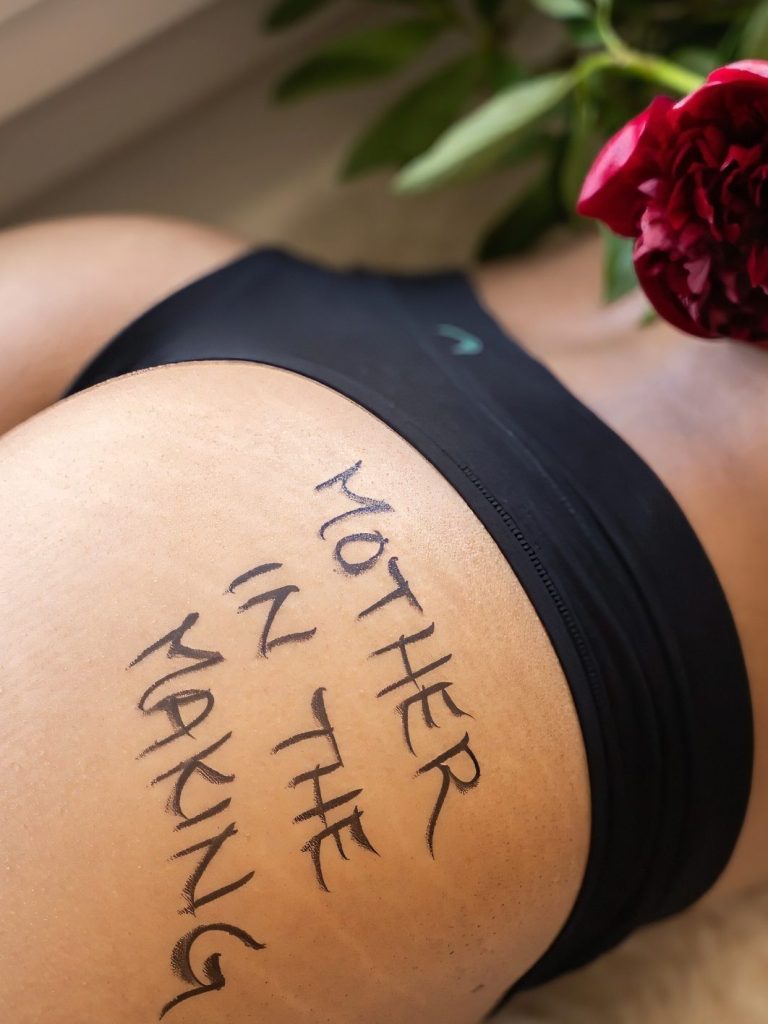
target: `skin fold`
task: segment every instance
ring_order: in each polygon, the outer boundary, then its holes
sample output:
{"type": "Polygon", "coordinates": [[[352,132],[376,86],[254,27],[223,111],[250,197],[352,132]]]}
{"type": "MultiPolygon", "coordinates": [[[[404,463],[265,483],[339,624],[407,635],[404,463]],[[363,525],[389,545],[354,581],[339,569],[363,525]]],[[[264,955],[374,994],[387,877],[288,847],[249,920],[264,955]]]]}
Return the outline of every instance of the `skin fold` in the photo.
{"type": "MultiPolygon", "coordinates": [[[[588,852],[589,788],[583,744],[567,683],[537,616],[507,563],[474,515],[431,465],[393,431],[343,396],[287,371],[239,362],[167,366],[114,380],[50,407],[76,371],[118,328],[163,295],[241,252],[244,243],[195,226],[130,218],[96,218],[16,230],[0,242],[8,355],[0,373],[5,435],[0,440],[0,601],[3,626],[0,819],[0,1000],[14,1024],[141,1024],[161,1018],[179,1024],[369,1022],[460,1024],[479,1020],[555,938],[577,895],[588,852]],[[419,685],[451,684],[402,710],[419,685]],[[438,662],[416,682],[401,679],[438,662]]],[[[731,601],[750,670],[757,724],[757,776],[764,779],[765,701],[764,597],[752,570],[762,533],[768,484],[758,459],[762,354],[690,342],[661,328],[636,333],[628,308],[599,320],[586,279],[556,307],[543,301],[555,271],[571,285],[587,254],[576,248],[477,276],[477,294],[498,319],[639,450],[673,491],[705,544],[731,601]]],[[[741,889],[763,878],[768,798],[757,783],[740,843],[718,889],[741,889]]]]}

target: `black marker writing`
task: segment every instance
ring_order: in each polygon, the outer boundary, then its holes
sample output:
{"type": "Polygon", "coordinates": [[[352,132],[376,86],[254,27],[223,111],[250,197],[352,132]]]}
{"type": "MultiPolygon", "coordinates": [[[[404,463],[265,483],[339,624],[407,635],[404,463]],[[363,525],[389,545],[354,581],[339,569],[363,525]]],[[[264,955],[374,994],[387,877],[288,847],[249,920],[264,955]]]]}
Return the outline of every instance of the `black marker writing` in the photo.
{"type": "Polygon", "coordinates": [[[392,512],[392,507],[386,501],[374,499],[357,494],[349,488],[348,481],[358,472],[363,462],[359,459],[356,463],[327,480],[315,486],[315,491],[324,490],[338,484],[344,496],[354,503],[357,507],[345,511],[333,517],[321,525],[319,532],[320,539],[325,539],[325,533],[329,527],[350,517],[369,513],[392,512]]]}
{"type": "Polygon", "coordinates": [[[192,730],[201,724],[213,709],[214,699],[210,689],[186,688],[164,696],[150,704],[150,699],[160,687],[172,680],[188,674],[202,671],[224,661],[221,652],[190,647],[183,643],[184,636],[199,619],[199,613],[194,612],[187,615],[181,624],[145,649],[129,664],[130,669],[155,652],[167,647],[166,654],[167,659],[183,659],[192,662],[162,676],[151,684],[144,692],[138,703],[139,710],[148,715],[162,713],[166,715],[174,731],[151,744],[138,756],[143,756],[184,736],[192,736],[192,730]],[[189,719],[185,718],[185,708],[197,706],[194,713],[189,719]]]}
{"type": "MultiPolygon", "coordinates": [[[[397,651],[404,674],[378,691],[377,697],[382,698],[410,685],[415,687],[416,692],[410,694],[398,703],[395,710],[401,717],[404,739],[410,754],[416,755],[411,730],[411,711],[416,704],[427,729],[439,728],[430,700],[439,700],[453,717],[472,717],[456,704],[449,692],[453,684],[442,679],[421,682],[428,676],[447,664],[453,658],[449,652],[415,667],[411,654],[411,648],[426,641],[434,635],[436,625],[432,624],[411,635],[402,635],[395,641],[372,652],[372,657],[397,651]]],[[[417,776],[436,769],[442,772],[441,787],[426,830],[427,843],[430,853],[434,858],[434,833],[446,798],[452,782],[461,794],[476,785],[480,777],[479,763],[469,747],[469,737],[466,733],[462,742],[418,769],[417,776]],[[466,782],[454,775],[447,762],[462,752],[470,758],[476,770],[472,779],[466,782]]]]}
{"type": "Polygon", "coordinates": [[[391,556],[388,562],[388,573],[396,585],[395,588],[358,614],[358,618],[362,618],[368,615],[395,600],[401,598],[405,598],[411,606],[420,612],[424,611],[413,593],[408,582],[403,576],[398,565],[398,560],[396,556],[391,556]]]}
{"type": "Polygon", "coordinates": [[[416,693],[405,698],[396,708],[397,712],[401,716],[405,742],[411,754],[416,754],[411,739],[409,714],[412,706],[417,703],[422,714],[424,724],[430,729],[438,727],[429,702],[432,697],[439,696],[450,713],[455,717],[473,717],[457,706],[448,692],[453,683],[445,681],[441,681],[428,686],[419,686],[416,693]]]}
{"type": "Polygon", "coordinates": [[[360,575],[374,566],[383,553],[388,540],[378,530],[373,532],[365,532],[349,534],[338,541],[334,549],[333,557],[343,572],[349,575],[360,575]],[[368,557],[361,560],[355,560],[346,554],[350,545],[362,545],[365,544],[373,545],[375,549],[368,557]]]}
{"type": "MultiPolygon", "coordinates": [[[[333,551],[334,561],[347,576],[358,576],[368,572],[376,566],[382,556],[389,541],[379,530],[365,532],[353,532],[338,540],[333,551]],[[354,546],[368,545],[367,557],[354,559],[354,546]],[[348,554],[349,546],[353,547],[352,554],[348,554]]],[[[348,480],[357,473],[363,462],[359,460],[351,466],[335,476],[315,487],[316,492],[340,483],[341,492],[357,506],[326,520],[319,529],[319,537],[324,540],[328,528],[352,516],[392,512],[393,508],[388,502],[359,495],[348,487],[348,480]]],[[[409,584],[399,567],[397,556],[390,556],[387,562],[388,574],[396,586],[358,614],[357,618],[363,618],[400,598],[404,598],[417,611],[422,612],[421,605],[413,593],[409,584]]]]}
{"type": "Polygon", "coordinates": [[[386,686],[377,693],[377,697],[382,697],[404,686],[414,684],[418,687],[418,679],[442,666],[452,659],[452,654],[448,653],[417,669],[412,666],[408,649],[410,645],[415,644],[428,638],[434,634],[435,624],[431,622],[429,626],[411,635],[401,635],[399,639],[372,652],[372,657],[397,650],[400,655],[405,675],[386,686]]]}
{"type": "MultiPolygon", "coordinates": [[[[394,709],[401,721],[403,738],[410,755],[419,756],[414,736],[419,720],[414,723],[414,712],[418,713],[422,727],[430,731],[440,727],[436,716],[440,710],[454,718],[472,718],[452,697],[453,683],[437,674],[453,658],[451,653],[443,653],[436,657],[425,655],[421,645],[434,636],[435,622],[411,634],[404,633],[396,640],[373,651],[371,657],[378,657],[395,652],[399,655],[400,668],[397,678],[380,688],[376,695],[379,700],[397,692],[399,700],[394,709]]],[[[476,786],[480,777],[480,765],[469,745],[469,735],[465,733],[464,739],[418,770],[417,776],[436,771],[441,772],[441,784],[426,830],[427,846],[433,858],[435,830],[451,785],[461,794],[476,786]],[[462,754],[470,760],[475,769],[469,781],[454,773],[449,762],[462,754]]],[[[389,540],[380,530],[371,528],[366,531],[353,532],[337,540],[333,552],[334,561],[345,575],[356,578],[374,569],[388,550],[389,540]]],[[[349,482],[360,470],[363,461],[359,460],[349,467],[315,488],[316,492],[337,485],[344,496],[355,506],[325,521],[319,529],[319,537],[325,541],[327,530],[351,516],[372,515],[395,511],[387,501],[365,497],[351,490],[349,482]]],[[[357,614],[357,619],[363,619],[401,599],[405,601],[399,608],[404,609],[406,605],[422,615],[423,608],[399,566],[397,556],[390,554],[387,560],[387,571],[394,586],[380,598],[357,614]]]]}
{"type": "Polygon", "coordinates": [[[434,837],[436,826],[450,787],[453,785],[460,794],[464,794],[478,784],[481,773],[479,762],[469,746],[469,736],[466,732],[462,740],[439,756],[428,762],[418,770],[417,775],[421,775],[434,770],[440,771],[442,776],[440,789],[427,828],[427,842],[430,852],[434,858],[434,837]],[[470,762],[473,769],[472,777],[466,781],[455,774],[449,762],[463,754],[470,762]]]}
{"type": "MultiPolygon", "coordinates": [[[[137,706],[143,714],[165,713],[172,727],[172,732],[151,744],[138,755],[140,759],[174,741],[188,742],[194,738],[192,730],[204,723],[213,710],[215,702],[211,689],[193,689],[188,687],[155,697],[160,689],[187,675],[208,669],[225,661],[221,652],[190,646],[183,640],[199,619],[198,613],[189,613],[181,624],[142,651],[129,665],[130,670],[147,661],[152,655],[164,651],[168,659],[183,659],[188,663],[154,680],[145,690],[137,706]]],[[[194,778],[215,787],[231,784],[236,776],[221,770],[208,762],[216,757],[233,735],[230,731],[200,749],[190,753],[151,780],[152,787],[173,779],[165,810],[179,820],[175,830],[188,829],[214,818],[230,808],[230,796],[193,810],[188,806],[190,799],[185,793],[188,783],[194,778]]],[[[190,951],[198,938],[207,932],[220,932],[235,937],[250,949],[258,950],[265,947],[241,929],[229,924],[199,926],[178,941],[172,953],[171,964],[175,974],[194,987],[165,1004],[160,1013],[160,1019],[186,999],[223,988],[226,982],[220,966],[220,953],[215,953],[204,960],[201,979],[191,967],[190,951]]],[[[196,914],[199,909],[246,885],[254,876],[253,870],[234,881],[204,893],[198,893],[198,886],[211,862],[219,855],[227,840],[238,834],[235,823],[231,822],[214,835],[191,843],[171,856],[171,861],[198,855],[196,865],[187,878],[181,892],[183,903],[180,913],[196,914]]]]}
{"type": "Polygon", "coordinates": [[[294,823],[301,823],[316,818],[324,825],[301,849],[310,855],[318,884],[325,892],[329,891],[325,878],[322,862],[322,848],[325,841],[332,839],[339,856],[345,860],[349,859],[342,843],[345,829],[350,839],[359,846],[373,853],[378,854],[365,833],[361,821],[363,813],[356,804],[345,817],[329,823],[329,814],[356,800],[362,793],[361,789],[351,790],[341,795],[328,798],[323,795],[322,780],[345,766],[325,704],[325,687],[316,689],[311,701],[312,715],[318,727],[294,735],[276,745],[271,753],[276,754],[292,746],[318,740],[325,740],[333,758],[327,763],[316,766],[293,777],[288,785],[292,788],[311,782],[314,801],[312,806],[294,817],[294,823]]]}
{"type": "MultiPolygon", "coordinates": [[[[293,583],[268,590],[250,598],[237,608],[241,614],[259,603],[270,603],[258,648],[260,655],[266,657],[273,648],[290,643],[306,641],[315,635],[316,627],[275,637],[270,637],[272,627],[279,612],[289,595],[299,592],[299,587],[293,583]]],[[[282,563],[275,562],[260,565],[239,576],[228,585],[227,592],[232,593],[244,584],[261,575],[282,568],[282,563]]]]}
{"type": "Polygon", "coordinates": [[[191,755],[172,768],[155,777],[150,784],[155,785],[176,775],[177,779],[167,803],[167,810],[183,820],[176,825],[177,829],[192,826],[225,810],[232,803],[229,797],[197,813],[191,817],[182,809],[182,798],[185,786],[195,774],[212,785],[220,785],[234,781],[234,774],[223,774],[205,763],[205,759],[221,748],[230,738],[233,733],[229,732],[217,741],[198,753],[191,755]]]}
{"type": "Polygon", "coordinates": [[[202,968],[203,980],[198,977],[191,965],[191,953],[196,942],[201,936],[218,932],[235,938],[250,950],[262,950],[266,948],[264,944],[258,942],[242,929],[226,924],[210,924],[197,927],[181,938],[172,951],[171,962],[174,973],[183,981],[195,987],[182,993],[163,1006],[159,1016],[161,1020],[172,1008],[187,999],[224,988],[226,981],[220,966],[221,953],[215,951],[204,960],[202,968]]]}
{"type": "Polygon", "coordinates": [[[177,859],[198,852],[202,852],[198,865],[190,875],[183,890],[186,905],[181,912],[194,914],[198,908],[219,898],[241,887],[253,878],[254,871],[249,872],[236,881],[220,887],[201,896],[197,895],[197,886],[210,863],[219,852],[226,840],[238,833],[234,821],[214,837],[206,839],[176,853],[172,859],[177,859]]]}

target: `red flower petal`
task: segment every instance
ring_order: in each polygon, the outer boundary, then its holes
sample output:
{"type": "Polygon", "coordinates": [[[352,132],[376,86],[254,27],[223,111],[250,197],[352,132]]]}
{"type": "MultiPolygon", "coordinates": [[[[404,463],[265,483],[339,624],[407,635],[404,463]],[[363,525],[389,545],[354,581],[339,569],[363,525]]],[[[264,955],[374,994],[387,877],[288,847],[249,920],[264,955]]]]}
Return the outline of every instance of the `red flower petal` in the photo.
{"type": "Polygon", "coordinates": [[[703,128],[698,141],[699,150],[706,164],[713,167],[717,167],[721,164],[727,144],[726,138],[719,126],[712,124],[707,124],[703,128]]]}
{"type": "Polygon", "coordinates": [[[707,255],[699,259],[693,260],[685,264],[685,268],[688,274],[688,286],[693,295],[699,296],[708,293],[709,277],[711,266],[711,257],[707,255]]]}
{"type": "Polygon", "coordinates": [[[763,152],[763,145],[756,145],[748,148],[738,144],[731,144],[721,164],[721,169],[724,170],[728,167],[733,164],[740,170],[748,169],[756,165],[762,156],[763,152]]]}
{"type": "Polygon", "coordinates": [[[660,147],[667,136],[666,115],[674,103],[667,97],[657,97],[644,112],[633,119],[604,146],[592,166],[583,185],[576,210],[582,215],[600,219],[616,233],[630,237],[636,234],[637,223],[646,199],[639,190],[643,183],[656,175],[660,147]]]}
{"type": "Polygon", "coordinates": [[[682,331],[702,338],[711,339],[721,336],[709,332],[687,311],[679,296],[686,288],[677,288],[670,282],[666,268],[661,272],[661,268],[651,259],[635,258],[635,267],[639,281],[647,297],[660,316],[682,331]]]}
{"type": "Polygon", "coordinates": [[[768,66],[768,61],[748,60],[715,70],[704,84],[676,103],[661,97],[608,142],[588,175],[577,207],[580,213],[600,219],[617,233],[635,237],[634,261],[638,279],[655,310],[675,327],[691,335],[707,339],[725,336],[768,347],[768,66]]]}
{"type": "MultiPolygon", "coordinates": [[[[699,121],[713,120],[722,120],[724,113],[722,106],[733,100],[734,93],[740,93],[740,87],[751,86],[753,96],[768,95],[768,62],[757,60],[744,60],[715,70],[707,78],[704,84],[675,103],[670,115],[670,122],[677,126],[690,124],[690,115],[699,121]]],[[[744,116],[748,118],[752,115],[749,106],[741,104],[744,116]]]]}
{"type": "Polygon", "coordinates": [[[765,291],[768,291],[768,247],[758,245],[754,245],[750,251],[747,262],[747,270],[752,287],[757,288],[761,288],[765,291]]]}
{"type": "Polygon", "coordinates": [[[756,60],[742,60],[717,69],[710,73],[707,79],[707,83],[725,83],[747,81],[764,84],[768,89],[768,61],[756,60]]]}

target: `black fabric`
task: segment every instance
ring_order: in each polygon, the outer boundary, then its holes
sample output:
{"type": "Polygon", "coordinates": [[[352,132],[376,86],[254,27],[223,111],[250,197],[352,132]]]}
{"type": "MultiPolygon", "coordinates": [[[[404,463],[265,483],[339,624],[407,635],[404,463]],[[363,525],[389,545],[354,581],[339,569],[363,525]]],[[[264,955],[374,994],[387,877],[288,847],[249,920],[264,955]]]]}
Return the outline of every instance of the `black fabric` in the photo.
{"type": "Polygon", "coordinates": [[[751,783],[753,737],[747,676],[734,623],[714,570],[678,505],[650,468],[546,369],[503,332],[481,307],[464,275],[444,274],[410,278],[325,270],[272,249],[247,255],[162,302],[121,333],[74,382],[71,393],[126,372],[168,363],[207,359],[249,360],[284,367],[325,383],[367,408],[420,450],[454,486],[487,528],[523,585],[549,635],[572,690],[586,746],[592,794],[591,845],[585,877],[573,911],[553,945],[512,991],[534,985],[593,959],[640,925],[684,909],[711,886],[728,860],[742,824],[751,783]]]}

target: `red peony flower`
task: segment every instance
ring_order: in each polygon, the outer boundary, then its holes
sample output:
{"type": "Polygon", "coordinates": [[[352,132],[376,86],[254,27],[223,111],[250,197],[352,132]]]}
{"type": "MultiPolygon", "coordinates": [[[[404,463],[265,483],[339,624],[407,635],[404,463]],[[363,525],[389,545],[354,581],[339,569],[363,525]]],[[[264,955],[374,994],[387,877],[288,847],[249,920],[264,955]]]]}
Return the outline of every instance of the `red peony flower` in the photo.
{"type": "Polygon", "coordinates": [[[713,71],[702,86],[678,102],[661,96],[606,144],[588,174],[577,206],[579,213],[599,219],[616,233],[635,238],[634,261],[640,283],[659,314],[683,331],[705,338],[730,337],[755,343],[768,340],[768,61],[744,61],[713,71]]]}

